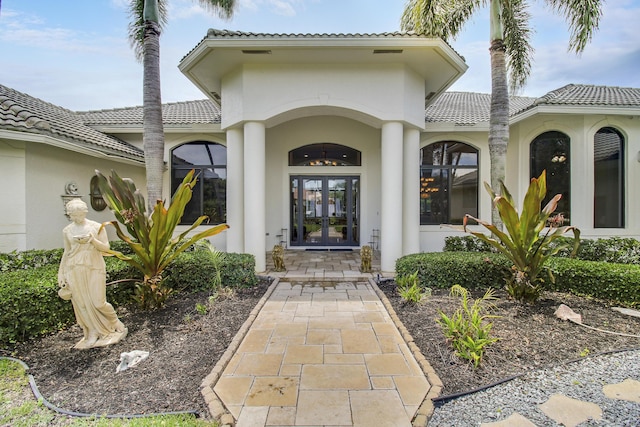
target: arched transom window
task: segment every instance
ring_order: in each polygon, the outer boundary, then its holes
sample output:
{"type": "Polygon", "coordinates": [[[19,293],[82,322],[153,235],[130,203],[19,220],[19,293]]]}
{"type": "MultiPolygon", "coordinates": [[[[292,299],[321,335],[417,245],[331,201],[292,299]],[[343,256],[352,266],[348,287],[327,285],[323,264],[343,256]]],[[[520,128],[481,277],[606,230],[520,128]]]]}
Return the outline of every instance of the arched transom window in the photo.
{"type": "Polygon", "coordinates": [[[226,222],[226,180],[227,170],[226,147],[220,144],[202,141],[198,141],[179,146],[172,151],[171,186],[173,194],[190,169],[195,169],[198,180],[193,190],[192,198],[185,210],[181,224],[192,224],[200,215],[208,215],[211,224],[217,224],[226,222]]]}
{"type": "Polygon", "coordinates": [[[435,143],[428,145],[421,150],[420,187],[420,218],[421,224],[461,224],[465,214],[478,216],[478,150],[464,143],[453,141],[435,143]]]}
{"type": "Polygon", "coordinates": [[[315,143],[297,148],[289,152],[289,166],[361,166],[361,152],[352,148],[343,145],[330,143],[315,143]]]}

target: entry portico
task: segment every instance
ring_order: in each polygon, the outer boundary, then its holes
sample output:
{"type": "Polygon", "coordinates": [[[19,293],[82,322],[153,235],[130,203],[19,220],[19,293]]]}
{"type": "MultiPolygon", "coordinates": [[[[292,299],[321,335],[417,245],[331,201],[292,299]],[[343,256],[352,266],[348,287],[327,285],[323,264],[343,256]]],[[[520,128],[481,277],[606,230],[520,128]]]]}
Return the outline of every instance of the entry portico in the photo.
{"type": "Polygon", "coordinates": [[[315,241],[332,245],[323,228],[325,223],[338,223],[339,214],[349,209],[342,231],[344,244],[359,246],[367,244],[374,230],[380,230],[381,271],[393,271],[396,259],[405,254],[419,252],[419,195],[419,135],[425,124],[424,107],[466,71],[464,60],[443,41],[404,33],[377,35],[272,35],[210,30],[207,35],[180,63],[181,71],[213,101],[224,106],[221,127],[226,132],[227,154],[227,251],[251,253],[256,257],[256,271],[266,270],[266,252],[283,230],[289,230],[288,243],[302,247],[315,241]],[[297,163],[292,160],[295,150],[313,149],[322,145],[347,148],[359,152],[359,163],[337,162],[297,163]],[[322,184],[311,199],[299,199],[294,186],[311,181],[322,184]],[[335,188],[349,198],[327,197],[327,178],[339,182],[335,188]],[[317,229],[305,221],[307,211],[318,215],[317,229]],[[342,187],[344,182],[349,182],[349,191],[342,187]]]}

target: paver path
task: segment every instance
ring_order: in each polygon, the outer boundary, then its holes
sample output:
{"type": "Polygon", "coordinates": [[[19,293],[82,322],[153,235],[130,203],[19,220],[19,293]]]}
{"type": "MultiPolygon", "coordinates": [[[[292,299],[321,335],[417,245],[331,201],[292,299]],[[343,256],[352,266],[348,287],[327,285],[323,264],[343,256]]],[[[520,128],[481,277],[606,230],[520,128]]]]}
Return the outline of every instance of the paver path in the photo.
{"type": "Polygon", "coordinates": [[[422,405],[431,387],[419,364],[374,289],[375,284],[365,281],[280,281],[260,310],[236,351],[222,370],[213,373],[204,383],[204,392],[215,412],[221,409],[216,399],[230,412],[239,427],[272,426],[411,426],[415,415],[429,409],[422,405]],[[213,392],[207,391],[207,381],[213,392]]]}

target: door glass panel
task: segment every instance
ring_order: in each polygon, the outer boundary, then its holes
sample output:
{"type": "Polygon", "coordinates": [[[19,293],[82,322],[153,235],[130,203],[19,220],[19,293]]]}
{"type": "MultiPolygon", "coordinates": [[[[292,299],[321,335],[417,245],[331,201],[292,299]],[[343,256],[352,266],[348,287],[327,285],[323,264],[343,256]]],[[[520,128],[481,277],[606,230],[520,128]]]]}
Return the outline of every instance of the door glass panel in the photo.
{"type": "Polygon", "coordinates": [[[327,209],[323,202],[322,185],[322,179],[303,179],[303,196],[305,207],[303,214],[303,244],[318,244],[322,243],[323,237],[323,218],[327,209]]]}
{"type": "Polygon", "coordinates": [[[291,180],[290,207],[291,205],[291,240],[290,244],[298,244],[299,222],[299,216],[301,208],[299,202],[300,204],[299,191],[299,179],[294,176],[291,180]]]}
{"type": "Polygon", "coordinates": [[[358,226],[359,216],[359,178],[354,177],[351,184],[352,188],[351,199],[351,219],[352,223],[351,227],[352,233],[351,238],[351,242],[356,245],[359,244],[359,230],[358,226]]]}
{"type": "Polygon", "coordinates": [[[291,176],[291,182],[291,244],[306,246],[338,246],[357,245],[359,240],[358,224],[359,218],[359,179],[355,177],[313,177],[291,176]]]}
{"type": "Polygon", "coordinates": [[[328,198],[327,202],[328,212],[328,244],[341,244],[348,240],[348,233],[346,195],[346,179],[340,178],[338,179],[328,179],[328,198]]]}

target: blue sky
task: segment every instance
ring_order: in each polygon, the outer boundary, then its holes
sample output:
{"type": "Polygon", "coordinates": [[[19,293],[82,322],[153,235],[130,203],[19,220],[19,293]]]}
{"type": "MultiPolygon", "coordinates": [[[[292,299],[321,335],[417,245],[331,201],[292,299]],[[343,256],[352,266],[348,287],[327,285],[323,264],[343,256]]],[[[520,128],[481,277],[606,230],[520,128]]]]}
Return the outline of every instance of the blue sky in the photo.
{"type": "MultiPolygon", "coordinates": [[[[87,110],[142,105],[142,66],[135,59],[127,39],[127,0],[0,0],[0,83],[52,103],[74,110],[87,110]]],[[[204,37],[208,28],[271,33],[377,33],[397,31],[405,0],[240,0],[233,20],[224,21],[202,10],[192,0],[170,0],[169,23],[161,38],[161,73],[163,103],[205,98],[177,69],[180,59],[204,37]]],[[[535,52],[532,76],[520,95],[539,96],[570,83],[578,83],[632,87],[640,87],[640,39],[637,28],[640,22],[640,0],[606,0],[599,30],[581,57],[568,52],[568,31],[563,19],[551,13],[541,1],[531,0],[529,4],[535,30],[533,41],[535,52]]],[[[453,48],[466,59],[469,69],[449,90],[490,93],[490,78],[488,44],[488,10],[482,10],[469,22],[458,39],[451,41],[453,48]]]]}

